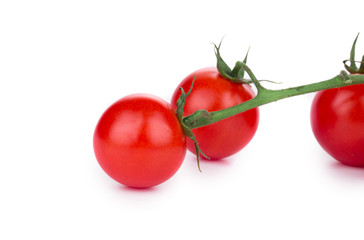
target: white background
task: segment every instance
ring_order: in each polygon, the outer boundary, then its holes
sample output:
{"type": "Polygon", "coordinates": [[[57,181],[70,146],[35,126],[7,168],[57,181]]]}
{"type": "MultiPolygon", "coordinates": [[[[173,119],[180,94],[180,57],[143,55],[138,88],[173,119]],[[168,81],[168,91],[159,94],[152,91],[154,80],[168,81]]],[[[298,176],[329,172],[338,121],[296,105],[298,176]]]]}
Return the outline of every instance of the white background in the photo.
{"type": "MultiPolygon", "coordinates": [[[[201,161],[202,173],[198,172],[194,156],[189,153],[177,174],[168,181],[150,190],[135,190],[124,187],[110,179],[99,167],[93,153],[92,142],[93,130],[102,112],[112,103],[123,96],[138,92],[155,94],[169,101],[173,90],[185,76],[197,69],[215,65],[212,42],[218,43],[225,35],[221,53],[230,65],[243,58],[247,49],[251,47],[248,63],[258,78],[279,81],[281,85],[264,84],[268,88],[281,88],[325,80],[335,76],[343,69],[342,60],[348,58],[351,45],[357,33],[363,30],[363,1],[227,1],[122,1],[26,1],[0,1],[0,239],[250,239],[331,239],[364,239],[364,169],[350,168],[337,163],[321,149],[311,132],[309,114],[313,94],[288,99],[261,107],[259,128],[251,143],[240,153],[218,162],[201,161]]],[[[364,52],[364,35],[357,44],[359,59],[364,52]]]]}

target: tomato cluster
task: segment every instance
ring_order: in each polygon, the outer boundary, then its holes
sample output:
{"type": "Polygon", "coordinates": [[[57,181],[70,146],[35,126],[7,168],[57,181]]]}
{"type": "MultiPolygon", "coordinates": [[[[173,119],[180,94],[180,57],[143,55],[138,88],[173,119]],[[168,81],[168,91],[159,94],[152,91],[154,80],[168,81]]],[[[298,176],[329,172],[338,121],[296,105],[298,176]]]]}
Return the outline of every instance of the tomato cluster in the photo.
{"type": "MultiPolygon", "coordinates": [[[[227,78],[216,68],[204,68],[190,74],[178,85],[174,92],[170,103],[156,96],[145,94],[134,94],[122,98],[110,106],[102,115],[95,129],[93,141],[94,151],[98,162],[104,171],[117,182],[133,188],[148,188],[159,184],[167,180],[175,174],[183,162],[187,149],[196,154],[198,160],[200,152],[202,157],[206,156],[210,159],[216,160],[228,157],[243,149],[253,137],[257,129],[259,120],[259,112],[257,106],[214,123],[187,130],[178,108],[181,95],[189,98],[183,104],[183,117],[189,116],[199,110],[205,110],[209,113],[229,108],[248,101],[256,97],[254,92],[249,85],[240,83],[227,78]],[[191,89],[186,96],[184,91],[191,89]]],[[[313,101],[311,111],[311,121],[313,133],[324,150],[335,159],[347,165],[364,167],[364,84],[336,88],[319,91],[313,101]]],[[[220,59],[222,66],[229,71],[224,62],[220,59]]]]}

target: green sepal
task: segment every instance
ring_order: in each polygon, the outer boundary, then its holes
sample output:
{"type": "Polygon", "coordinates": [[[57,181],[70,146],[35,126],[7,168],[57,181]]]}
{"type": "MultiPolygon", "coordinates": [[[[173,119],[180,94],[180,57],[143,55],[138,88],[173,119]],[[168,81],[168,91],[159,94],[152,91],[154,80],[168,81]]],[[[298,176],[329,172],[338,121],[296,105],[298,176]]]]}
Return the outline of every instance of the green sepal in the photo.
{"type": "Polygon", "coordinates": [[[362,57],[362,61],[356,61],[355,58],[355,51],[357,40],[359,36],[359,32],[353,43],[350,54],[350,59],[344,60],[343,62],[346,70],[351,73],[354,74],[364,74],[364,56],[362,57]],[[356,63],[361,63],[360,67],[358,68],[356,65],[356,63]],[[350,62],[350,65],[347,65],[347,62],[350,62]]]}
{"type": "MultiPolygon", "coordinates": [[[[177,109],[176,114],[184,133],[186,137],[190,138],[194,143],[196,152],[198,169],[201,172],[199,157],[201,153],[205,158],[209,159],[209,157],[204,154],[201,150],[198,143],[196,138],[191,129],[187,127],[185,123],[183,121],[183,112],[187,97],[189,96],[192,90],[196,76],[194,76],[190,89],[186,94],[182,86],[179,90],[181,91],[181,95],[178,100],[177,103],[177,109]]],[[[206,110],[198,110],[201,112],[206,112],[206,110]]]]}
{"type": "Polygon", "coordinates": [[[358,70],[355,63],[355,50],[357,41],[359,34],[360,33],[358,33],[353,43],[350,54],[350,62],[351,60],[350,66],[353,70],[357,71],[358,70]]]}
{"type": "MultiPolygon", "coordinates": [[[[235,83],[252,85],[251,84],[251,83],[255,83],[250,79],[245,79],[244,76],[246,71],[245,68],[250,48],[248,50],[243,61],[237,61],[234,67],[231,71],[231,69],[222,58],[220,53],[221,41],[219,45],[214,44],[215,49],[215,53],[217,60],[217,68],[221,76],[235,83]]],[[[276,84],[280,83],[268,80],[258,80],[259,82],[263,82],[263,81],[272,83],[276,84]]]]}
{"type": "MultiPolygon", "coordinates": [[[[235,76],[239,79],[244,79],[245,70],[241,67],[241,65],[238,60],[235,65],[232,71],[231,72],[231,76],[235,76]]],[[[247,63],[247,59],[250,48],[249,48],[247,52],[243,61],[244,65],[245,64],[247,63]]]]}
{"type": "Polygon", "coordinates": [[[363,54],[361,64],[359,68],[358,73],[359,73],[363,74],[364,72],[364,56],[363,54]]]}
{"type": "MultiPolygon", "coordinates": [[[[251,81],[244,79],[244,69],[240,66],[241,62],[237,61],[232,71],[231,69],[222,58],[220,53],[220,49],[222,41],[221,41],[219,45],[214,44],[215,50],[215,54],[217,61],[217,68],[221,76],[235,83],[246,84],[247,84],[251,83],[251,81]]],[[[244,64],[246,64],[249,50],[248,51],[243,61],[244,64]]]]}

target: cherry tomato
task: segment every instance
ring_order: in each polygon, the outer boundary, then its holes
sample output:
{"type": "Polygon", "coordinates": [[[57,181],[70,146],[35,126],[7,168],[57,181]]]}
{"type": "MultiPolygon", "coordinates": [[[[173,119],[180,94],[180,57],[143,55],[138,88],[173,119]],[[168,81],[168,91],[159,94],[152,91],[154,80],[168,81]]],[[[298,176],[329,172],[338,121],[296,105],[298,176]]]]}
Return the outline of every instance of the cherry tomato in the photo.
{"type": "Polygon", "coordinates": [[[145,188],[157,185],[165,181],[175,174],[180,167],[184,159],[186,152],[186,143],[185,136],[176,115],[174,110],[169,103],[155,96],[144,94],[135,94],[124,97],[110,106],[102,115],[95,129],[93,142],[95,155],[102,169],[112,178],[118,182],[125,185],[136,188],[145,188]]]}
{"type": "MultiPolygon", "coordinates": [[[[191,94],[188,96],[184,110],[184,116],[190,115],[197,110],[217,111],[234,106],[248,100],[252,99],[255,95],[251,88],[247,85],[234,83],[222,77],[219,73],[216,68],[204,68],[191,74],[184,79],[176,89],[172,97],[171,104],[176,109],[176,103],[180,95],[179,87],[181,87],[187,92],[190,88],[195,75],[195,82],[191,94]]],[[[259,113],[257,108],[255,108],[218,122],[213,124],[191,130],[195,135],[201,149],[210,159],[221,159],[232,155],[238,152],[248,144],[256,132],[258,125],[259,113]]],[[[187,147],[190,152],[195,153],[194,142],[187,138],[187,147]]]]}
{"type": "Polygon", "coordinates": [[[364,167],[364,84],[324,90],[317,93],[313,101],[311,111],[311,124],[313,132],[317,140],[324,150],[335,159],[347,165],[364,167]]]}

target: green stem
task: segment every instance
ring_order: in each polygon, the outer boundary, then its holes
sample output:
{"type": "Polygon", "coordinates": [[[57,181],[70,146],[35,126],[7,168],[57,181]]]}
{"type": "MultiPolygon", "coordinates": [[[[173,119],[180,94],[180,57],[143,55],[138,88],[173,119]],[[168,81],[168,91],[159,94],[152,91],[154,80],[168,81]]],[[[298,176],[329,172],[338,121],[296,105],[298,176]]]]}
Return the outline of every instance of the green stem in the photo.
{"type": "Polygon", "coordinates": [[[364,75],[349,75],[342,70],[341,74],[329,80],[301,86],[278,90],[270,90],[261,86],[251,71],[244,63],[240,63],[244,69],[249,75],[256,86],[258,90],[257,96],[250,100],[229,108],[218,111],[210,112],[206,113],[205,109],[202,115],[201,109],[190,115],[183,118],[183,123],[190,129],[198,128],[204,126],[211,124],[257,107],[263,105],[283,99],[290,97],[314,92],[327,89],[359,84],[364,84],[364,75]]]}

